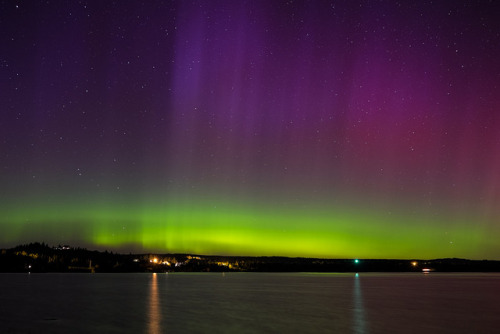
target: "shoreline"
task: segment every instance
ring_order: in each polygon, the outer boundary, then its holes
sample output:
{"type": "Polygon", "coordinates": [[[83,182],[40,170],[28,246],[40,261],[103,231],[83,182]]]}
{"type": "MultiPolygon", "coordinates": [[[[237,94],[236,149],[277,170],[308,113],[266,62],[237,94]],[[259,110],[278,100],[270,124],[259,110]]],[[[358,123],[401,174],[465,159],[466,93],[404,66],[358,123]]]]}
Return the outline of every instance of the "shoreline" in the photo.
{"type": "Polygon", "coordinates": [[[115,273],[154,272],[312,272],[323,273],[366,272],[500,272],[500,260],[472,260],[456,258],[449,258],[425,260],[418,259],[330,259],[272,256],[228,256],[181,254],[121,254],[105,251],[92,251],[85,249],[66,246],[50,247],[43,243],[33,243],[0,250],[0,272],[5,273],[29,272],[33,273],[56,272],[62,273],[71,272],[115,273]]]}

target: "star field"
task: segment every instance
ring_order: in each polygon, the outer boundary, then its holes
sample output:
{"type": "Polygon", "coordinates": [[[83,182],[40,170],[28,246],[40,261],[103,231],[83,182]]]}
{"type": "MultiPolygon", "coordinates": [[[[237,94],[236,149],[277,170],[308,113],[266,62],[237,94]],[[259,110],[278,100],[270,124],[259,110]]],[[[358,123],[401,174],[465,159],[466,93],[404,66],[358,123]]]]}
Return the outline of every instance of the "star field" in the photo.
{"type": "Polygon", "coordinates": [[[108,1],[42,2],[5,1],[0,3],[0,230],[0,246],[36,241],[124,251],[187,252],[209,254],[382,258],[427,258],[450,257],[500,259],[500,247],[495,236],[500,234],[500,42],[499,4],[494,1],[148,1],[112,2],[108,1]]]}

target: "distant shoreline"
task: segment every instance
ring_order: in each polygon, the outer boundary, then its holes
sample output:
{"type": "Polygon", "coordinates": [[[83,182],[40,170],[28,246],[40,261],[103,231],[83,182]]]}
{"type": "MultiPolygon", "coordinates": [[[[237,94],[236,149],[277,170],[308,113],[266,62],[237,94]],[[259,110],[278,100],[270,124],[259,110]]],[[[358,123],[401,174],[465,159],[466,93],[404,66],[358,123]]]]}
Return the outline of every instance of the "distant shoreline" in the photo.
{"type": "Polygon", "coordinates": [[[455,258],[449,258],[428,260],[370,259],[329,259],[271,256],[254,257],[244,256],[225,256],[182,254],[121,254],[105,251],[90,251],[86,249],[67,246],[51,247],[43,243],[31,243],[7,249],[0,249],[0,272],[93,272],[113,273],[128,272],[280,272],[430,272],[500,272],[500,261],[494,260],[471,260],[455,258]]]}

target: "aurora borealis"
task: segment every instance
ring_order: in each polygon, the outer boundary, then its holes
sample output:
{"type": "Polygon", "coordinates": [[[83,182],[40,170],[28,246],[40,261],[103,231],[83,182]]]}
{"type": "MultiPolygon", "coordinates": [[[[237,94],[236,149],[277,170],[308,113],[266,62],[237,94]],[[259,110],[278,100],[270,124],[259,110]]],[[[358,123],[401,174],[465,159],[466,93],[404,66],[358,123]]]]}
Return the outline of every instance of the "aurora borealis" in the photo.
{"type": "Polygon", "coordinates": [[[456,257],[475,259],[500,259],[500,83],[500,2],[490,1],[95,1],[4,1],[0,3],[0,248],[33,241],[130,252],[180,252],[204,254],[303,256],[333,258],[423,258],[456,257]]]}

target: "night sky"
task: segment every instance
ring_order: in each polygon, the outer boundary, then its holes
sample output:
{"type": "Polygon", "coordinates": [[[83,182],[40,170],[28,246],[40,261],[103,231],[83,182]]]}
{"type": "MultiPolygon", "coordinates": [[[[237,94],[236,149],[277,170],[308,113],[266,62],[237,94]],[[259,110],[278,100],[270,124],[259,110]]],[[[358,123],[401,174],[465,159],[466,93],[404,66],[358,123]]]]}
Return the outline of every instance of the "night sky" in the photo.
{"type": "Polygon", "coordinates": [[[425,258],[456,257],[500,260],[500,1],[146,1],[0,1],[0,246],[7,247],[34,241],[124,252],[182,252],[203,254],[270,255],[339,258],[425,258]]]}

